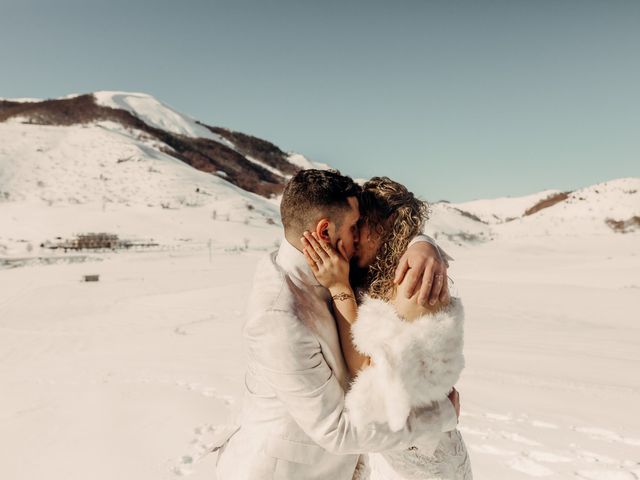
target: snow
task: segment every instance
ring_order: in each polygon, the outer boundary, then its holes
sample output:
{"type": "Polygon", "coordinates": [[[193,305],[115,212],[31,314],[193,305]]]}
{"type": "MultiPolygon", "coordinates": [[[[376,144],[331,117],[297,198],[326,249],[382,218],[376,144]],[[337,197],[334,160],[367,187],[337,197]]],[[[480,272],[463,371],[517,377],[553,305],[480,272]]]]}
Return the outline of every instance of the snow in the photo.
{"type": "Polygon", "coordinates": [[[154,138],[140,136],[134,140],[136,132],[124,132],[120,125],[105,122],[95,125],[67,127],[6,124],[0,125],[0,201],[0,254],[22,257],[41,254],[34,246],[56,237],[71,238],[80,233],[108,231],[124,238],[153,239],[167,245],[188,242],[207,243],[212,237],[217,247],[230,248],[243,244],[245,238],[255,238],[263,247],[271,246],[278,237],[279,210],[271,201],[236,187],[219,176],[199,171],[180,161],[157,150],[154,138]],[[178,234],[176,226],[184,225],[184,230],[178,234]]]}
{"type": "MultiPolygon", "coordinates": [[[[99,91],[92,94],[97,104],[103,106],[127,111],[150,126],[174,133],[194,138],[204,138],[215,141],[241,154],[249,161],[259,165],[277,175],[287,178],[281,171],[255,158],[242,154],[237,148],[233,142],[224,137],[213,132],[192,118],[179,112],[150,95],[145,93],[114,91],[99,91]]],[[[289,153],[287,157],[288,161],[302,168],[312,168],[329,169],[328,165],[311,161],[299,153],[289,153]]],[[[0,100],[5,100],[21,102],[39,102],[43,99],[29,98],[23,98],[5,99],[0,97],[0,100]]],[[[14,117],[4,124],[28,123],[28,119],[23,117],[14,117]]],[[[81,94],[74,93],[58,98],[67,99],[76,97],[81,94]]]]}
{"type": "MultiPolygon", "coordinates": [[[[40,98],[26,97],[14,98],[10,98],[0,97],[0,100],[16,102],[29,103],[35,103],[44,101],[45,99],[40,98]]],[[[77,97],[81,95],[80,93],[71,93],[57,98],[60,99],[69,99],[77,97]]]]}
{"type": "Polygon", "coordinates": [[[51,203],[84,203],[94,201],[116,202],[129,204],[158,205],[162,202],[176,202],[179,196],[189,196],[198,186],[209,193],[210,199],[201,196],[202,203],[210,203],[216,194],[243,196],[250,201],[260,201],[261,197],[246,192],[215,176],[195,169],[181,161],[158,150],[158,141],[140,132],[126,131],[118,124],[103,122],[99,124],[67,127],[14,124],[3,124],[0,128],[0,164],[3,189],[11,192],[13,200],[39,200],[51,203]]]}
{"type": "Polygon", "coordinates": [[[454,207],[446,203],[438,203],[430,205],[430,214],[425,231],[440,241],[444,238],[453,241],[468,243],[484,242],[490,240],[493,236],[493,231],[491,227],[483,223],[472,219],[465,215],[454,207]]]}
{"type": "MultiPolygon", "coordinates": [[[[240,153],[234,143],[222,136],[212,132],[192,118],[178,112],[150,95],[143,93],[101,91],[93,93],[97,104],[108,107],[126,110],[146,123],[151,126],[175,133],[195,138],[206,138],[222,144],[240,153]]],[[[303,168],[329,168],[328,166],[310,161],[300,154],[290,154],[288,158],[290,162],[303,168]]],[[[286,177],[281,171],[253,157],[243,155],[249,161],[258,165],[279,176],[286,177]]]]}
{"type": "Polygon", "coordinates": [[[526,211],[540,201],[558,193],[558,190],[547,190],[529,195],[517,197],[503,197],[492,199],[484,199],[467,202],[453,204],[451,205],[479,217],[483,221],[491,224],[504,222],[508,219],[521,217],[526,211]]]}
{"type": "Polygon", "coordinates": [[[32,120],[28,117],[23,115],[17,115],[8,119],[3,123],[4,125],[15,124],[27,124],[31,123],[32,120]]]}
{"type": "Polygon", "coordinates": [[[291,176],[289,175],[285,175],[279,170],[251,156],[247,155],[244,157],[251,162],[281,177],[287,178],[291,176]]]}
{"type": "Polygon", "coordinates": [[[25,103],[32,103],[39,102],[43,101],[43,99],[27,97],[15,98],[10,98],[0,97],[0,100],[7,101],[25,103]]]}
{"type": "Polygon", "coordinates": [[[97,104],[108,107],[126,110],[149,125],[160,129],[194,138],[207,138],[225,144],[232,143],[215,134],[189,117],[176,111],[150,95],[143,93],[100,91],[93,94],[97,104]]]}
{"type": "Polygon", "coordinates": [[[613,229],[607,224],[607,220],[624,221],[640,216],[640,177],[628,177],[609,181],[579,189],[569,194],[566,200],[527,216],[511,217],[518,212],[523,213],[540,199],[547,198],[553,191],[548,190],[536,195],[511,199],[516,203],[509,207],[507,198],[500,198],[495,201],[483,200],[481,204],[472,202],[475,208],[469,208],[469,203],[451,204],[442,202],[431,205],[431,218],[426,232],[439,238],[443,237],[460,243],[475,243],[503,238],[564,237],[581,237],[595,235],[609,236],[613,229]],[[477,216],[480,221],[472,218],[464,212],[477,216]],[[508,221],[501,221],[506,218],[512,218],[508,221]]]}
{"type": "Polygon", "coordinates": [[[289,152],[288,155],[287,160],[291,163],[298,166],[303,169],[314,169],[327,170],[332,168],[328,165],[323,163],[310,160],[302,154],[294,152],[289,152]]]}
{"type": "Polygon", "coordinates": [[[545,236],[549,234],[571,236],[581,236],[589,234],[600,234],[605,235],[611,232],[611,228],[605,223],[607,219],[619,220],[627,220],[635,216],[640,216],[640,177],[630,177],[613,180],[590,186],[572,192],[566,200],[529,216],[497,226],[496,230],[500,235],[518,237],[545,236]]]}
{"type": "MultiPolygon", "coordinates": [[[[0,368],[3,475],[16,480],[43,477],[61,479],[90,477],[97,479],[215,478],[215,454],[207,451],[223,434],[240,406],[244,363],[241,342],[243,311],[254,268],[263,251],[251,248],[245,252],[214,251],[212,257],[202,244],[191,249],[103,254],[82,263],[61,263],[0,270],[1,303],[0,368]],[[81,276],[88,273],[101,275],[98,283],[82,283],[81,276]]],[[[638,377],[640,331],[634,314],[640,306],[640,246],[636,236],[611,235],[606,241],[596,237],[573,241],[547,241],[543,251],[537,242],[494,241],[467,247],[446,246],[456,259],[450,270],[456,292],[464,298],[467,312],[466,369],[459,384],[463,413],[460,426],[469,448],[477,479],[575,478],[632,478],[638,471],[637,440],[640,436],[640,418],[632,412],[640,400],[638,377]]],[[[187,222],[175,226],[175,235],[189,235],[187,222]]]]}

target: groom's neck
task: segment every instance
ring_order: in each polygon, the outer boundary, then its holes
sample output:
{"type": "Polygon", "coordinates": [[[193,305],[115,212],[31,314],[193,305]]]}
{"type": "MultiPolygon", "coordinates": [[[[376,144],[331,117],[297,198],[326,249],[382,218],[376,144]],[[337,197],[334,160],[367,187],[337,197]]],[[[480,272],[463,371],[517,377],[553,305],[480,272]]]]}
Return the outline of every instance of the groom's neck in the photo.
{"type": "Polygon", "coordinates": [[[289,232],[285,232],[285,240],[287,241],[294,247],[299,251],[302,252],[303,248],[300,239],[302,235],[297,235],[289,232]]]}

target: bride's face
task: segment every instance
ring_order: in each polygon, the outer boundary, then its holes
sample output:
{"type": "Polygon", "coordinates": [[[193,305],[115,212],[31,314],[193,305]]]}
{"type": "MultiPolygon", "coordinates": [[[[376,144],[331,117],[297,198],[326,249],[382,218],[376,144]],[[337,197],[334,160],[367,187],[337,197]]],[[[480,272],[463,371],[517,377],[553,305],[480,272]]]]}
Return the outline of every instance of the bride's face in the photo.
{"type": "Polygon", "coordinates": [[[357,255],[357,265],[361,268],[365,268],[372,264],[382,243],[382,235],[380,234],[365,221],[361,221],[359,228],[359,236],[357,255]]]}

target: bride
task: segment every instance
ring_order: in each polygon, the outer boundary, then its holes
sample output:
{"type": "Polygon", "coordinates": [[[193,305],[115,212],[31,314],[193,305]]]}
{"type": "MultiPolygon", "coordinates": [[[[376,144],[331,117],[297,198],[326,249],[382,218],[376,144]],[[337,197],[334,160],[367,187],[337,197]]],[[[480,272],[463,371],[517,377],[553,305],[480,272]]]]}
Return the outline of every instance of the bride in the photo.
{"type": "MultiPolygon", "coordinates": [[[[385,421],[395,431],[403,427],[412,409],[458,394],[453,387],[463,367],[462,338],[463,309],[460,300],[455,298],[429,307],[419,305],[415,297],[407,298],[402,285],[394,285],[395,270],[411,239],[421,233],[428,212],[426,204],[418,199],[402,185],[385,177],[375,177],[364,184],[360,201],[361,219],[358,252],[358,268],[351,272],[340,242],[337,251],[314,235],[305,231],[304,254],[318,281],[331,292],[343,353],[353,381],[345,399],[347,408],[356,425],[364,427],[385,421]]],[[[369,454],[369,465],[358,469],[356,476],[361,479],[369,475],[372,480],[428,479],[437,480],[472,480],[472,475],[468,452],[459,431],[454,428],[441,434],[437,444],[419,444],[403,450],[369,454]]]]}

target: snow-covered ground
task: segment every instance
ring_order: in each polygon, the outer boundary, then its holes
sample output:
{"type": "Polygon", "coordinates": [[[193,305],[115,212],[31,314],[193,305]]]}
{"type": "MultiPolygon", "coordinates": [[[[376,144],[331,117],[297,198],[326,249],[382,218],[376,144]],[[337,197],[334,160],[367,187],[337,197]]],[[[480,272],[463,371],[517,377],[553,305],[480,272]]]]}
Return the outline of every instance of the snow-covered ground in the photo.
{"type": "MultiPolygon", "coordinates": [[[[215,456],[206,450],[239,407],[243,368],[240,331],[253,269],[262,252],[228,253],[196,249],[139,253],[112,253],[95,262],[65,263],[0,270],[0,442],[4,479],[105,479],[214,478],[215,456]],[[98,283],[80,282],[84,274],[100,274],[98,283]]],[[[495,242],[463,247],[444,243],[456,260],[450,272],[467,308],[466,369],[459,385],[464,413],[459,425],[468,443],[477,480],[538,478],[631,479],[640,477],[640,417],[635,410],[640,402],[640,328],[636,319],[640,306],[640,243],[637,235],[610,235],[606,238],[495,242]]]]}
{"type": "Polygon", "coordinates": [[[550,478],[631,479],[640,477],[640,417],[634,410],[640,398],[640,379],[637,374],[640,367],[640,328],[637,322],[637,313],[640,306],[640,244],[638,236],[607,238],[556,238],[520,243],[504,241],[482,245],[457,252],[457,261],[452,271],[457,287],[467,306],[466,354],[467,366],[460,385],[465,413],[460,426],[469,444],[477,479],[512,479],[544,476],[550,478]]]}
{"type": "Polygon", "coordinates": [[[154,140],[110,122],[70,127],[25,125],[19,123],[1,124],[0,135],[0,257],[37,257],[50,255],[49,251],[38,248],[41,243],[57,238],[70,239],[79,234],[105,232],[115,234],[124,239],[159,242],[165,248],[196,243],[211,243],[213,248],[231,248],[244,246],[246,238],[253,246],[270,247],[278,237],[279,212],[277,204],[262,197],[243,190],[217,176],[200,171],[154,148],[154,140]]]}

